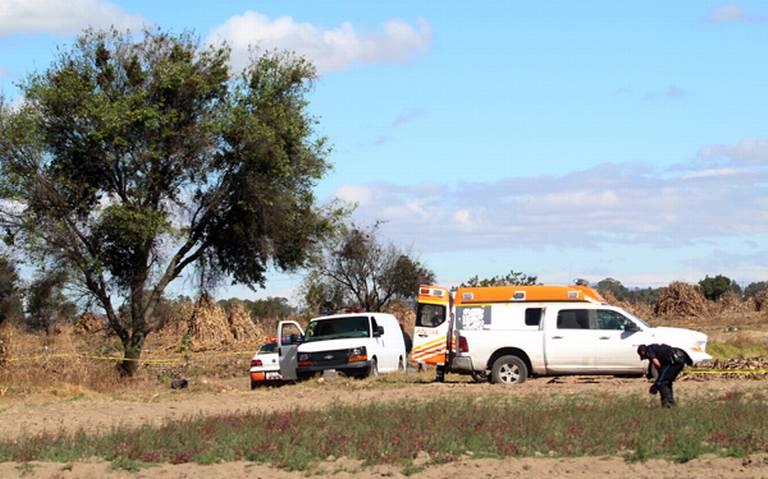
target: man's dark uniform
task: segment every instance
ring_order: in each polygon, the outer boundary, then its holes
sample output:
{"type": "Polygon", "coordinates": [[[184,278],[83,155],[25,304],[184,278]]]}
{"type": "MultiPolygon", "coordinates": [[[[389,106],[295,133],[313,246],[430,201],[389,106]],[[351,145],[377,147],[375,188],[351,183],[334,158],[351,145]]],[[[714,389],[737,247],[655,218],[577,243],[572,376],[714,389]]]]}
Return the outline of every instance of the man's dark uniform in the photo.
{"type": "Polygon", "coordinates": [[[643,345],[638,348],[638,352],[642,359],[647,359],[651,361],[656,357],[661,365],[658,376],[656,381],[649,391],[652,393],[659,392],[661,397],[661,403],[662,407],[671,407],[675,405],[673,387],[673,383],[686,364],[691,362],[686,353],[681,349],[671,347],[665,344],[651,344],[647,346],[643,345]]]}

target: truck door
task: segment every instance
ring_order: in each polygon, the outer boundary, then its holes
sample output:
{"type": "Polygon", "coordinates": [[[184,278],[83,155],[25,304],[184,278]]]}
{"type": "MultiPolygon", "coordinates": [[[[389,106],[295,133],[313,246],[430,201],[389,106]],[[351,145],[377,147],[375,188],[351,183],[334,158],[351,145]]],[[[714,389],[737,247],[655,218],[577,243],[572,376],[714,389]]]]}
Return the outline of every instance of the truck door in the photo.
{"type": "Polygon", "coordinates": [[[294,321],[280,321],[277,329],[278,351],[280,372],[284,380],[297,380],[296,370],[297,364],[297,349],[303,339],[304,333],[300,325],[294,321]]]}
{"type": "Polygon", "coordinates": [[[567,307],[562,309],[554,308],[548,308],[544,332],[544,341],[547,370],[555,372],[587,372],[595,368],[595,359],[594,350],[597,345],[597,332],[594,328],[594,309],[574,307],[567,307]]]}
{"type": "Polygon", "coordinates": [[[628,372],[642,371],[644,362],[639,358],[636,352],[637,346],[645,343],[647,335],[635,322],[616,311],[605,309],[597,309],[596,316],[599,346],[595,350],[597,368],[605,371],[628,372]]]}
{"type": "Polygon", "coordinates": [[[430,364],[445,364],[447,336],[449,328],[449,294],[447,289],[430,286],[428,287],[422,286],[419,291],[411,357],[413,361],[430,364]]]}

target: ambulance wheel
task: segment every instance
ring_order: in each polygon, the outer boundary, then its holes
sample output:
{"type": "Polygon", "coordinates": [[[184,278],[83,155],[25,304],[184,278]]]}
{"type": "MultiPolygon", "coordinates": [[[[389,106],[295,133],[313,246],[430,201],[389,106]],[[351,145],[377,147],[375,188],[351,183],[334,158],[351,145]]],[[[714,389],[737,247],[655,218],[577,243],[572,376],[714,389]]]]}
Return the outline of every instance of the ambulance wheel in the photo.
{"type": "Polygon", "coordinates": [[[524,361],[518,357],[513,355],[505,355],[497,359],[493,365],[491,375],[491,382],[495,384],[517,384],[522,383],[527,379],[528,369],[524,361]]]}

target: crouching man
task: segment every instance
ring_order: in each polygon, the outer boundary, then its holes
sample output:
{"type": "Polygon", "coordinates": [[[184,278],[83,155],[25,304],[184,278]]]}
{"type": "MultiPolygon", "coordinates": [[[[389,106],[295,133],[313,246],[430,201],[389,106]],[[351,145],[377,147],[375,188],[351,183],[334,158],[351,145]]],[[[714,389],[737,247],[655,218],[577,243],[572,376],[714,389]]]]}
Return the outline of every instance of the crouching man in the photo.
{"type": "Polygon", "coordinates": [[[648,345],[640,345],[636,351],[642,360],[648,359],[651,363],[658,371],[658,376],[655,382],[650,388],[649,392],[652,394],[660,393],[661,399],[661,406],[665,408],[672,408],[675,404],[673,388],[673,383],[686,364],[689,365],[693,363],[688,355],[682,350],[678,348],[674,348],[665,344],[652,344],[648,345]]]}

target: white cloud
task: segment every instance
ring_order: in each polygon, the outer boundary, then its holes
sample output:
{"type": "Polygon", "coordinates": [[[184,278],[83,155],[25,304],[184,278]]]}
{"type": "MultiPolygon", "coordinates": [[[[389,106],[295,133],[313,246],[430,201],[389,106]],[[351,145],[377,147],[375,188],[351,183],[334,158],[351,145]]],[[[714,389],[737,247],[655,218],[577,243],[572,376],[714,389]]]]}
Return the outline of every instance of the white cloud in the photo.
{"type": "Polygon", "coordinates": [[[469,225],[471,221],[471,213],[467,208],[463,208],[456,211],[454,215],[454,219],[460,224],[465,225],[469,225]]]}
{"type": "Polygon", "coordinates": [[[743,167],[741,162],[754,159],[754,140],[734,144],[705,147],[702,151],[722,150],[727,156],[717,168],[701,164],[700,157],[677,170],[656,170],[648,166],[608,164],[559,176],[510,177],[494,181],[451,185],[405,185],[376,183],[356,186],[365,189],[371,200],[354,211],[353,217],[361,224],[384,220],[384,232],[393,239],[404,244],[418,244],[424,252],[495,249],[513,246],[523,248],[563,247],[592,249],[607,245],[644,244],[662,248],[696,243],[706,239],[768,234],[768,163],[743,167]]]}
{"type": "Polygon", "coordinates": [[[346,202],[361,205],[367,204],[371,199],[371,191],[368,187],[362,186],[345,185],[338,188],[335,194],[336,198],[346,202]]]}
{"type": "Polygon", "coordinates": [[[744,14],[743,10],[740,6],[731,4],[732,5],[723,5],[714,7],[709,13],[706,18],[711,21],[716,23],[740,21],[744,19],[744,14]]]}
{"type": "Polygon", "coordinates": [[[249,48],[291,50],[311,60],[321,73],[336,71],[360,64],[387,63],[408,63],[416,54],[426,52],[431,42],[431,28],[428,23],[422,20],[413,25],[399,19],[393,19],[384,23],[380,32],[361,32],[356,30],[351,23],[345,22],[333,29],[324,29],[307,22],[298,22],[287,16],[272,19],[253,11],[247,11],[241,15],[232,16],[223,24],[212,31],[208,41],[215,42],[225,40],[232,47],[233,63],[236,68],[241,68],[247,64],[250,55],[249,48]]]}
{"type": "Polygon", "coordinates": [[[754,22],[763,22],[768,21],[768,17],[755,15],[750,15],[745,13],[741,6],[734,4],[727,4],[714,7],[706,16],[704,20],[714,23],[754,22]]]}
{"type": "Polygon", "coordinates": [[[21,33],[45,33],[66,35],[76,33],[87,27],[103,28],[114,25],[117,29],[140,28],[144,22],[142,17],[129,14],[113,3],[101,0],[4,0],[0,4],[0,37],[21,33]]]}
{"type": "Polygon", "coordinates": [[[703,159],[710,160],[731,161],[737,164],[768,164],[768,140],[761,138],[745,139],[733,144],[722,145],[722,144],[707,146],[700,149],[697,155],[703,159]]]}
{"type": "Polygon", "coordinates": [[[710,169],[705,169],[682,174],[681,177],[683,179],[689,179],[710,177],[725,176],[737,174],[741,173],[745,170],[734,168],[714,168],[710,169]]]}

